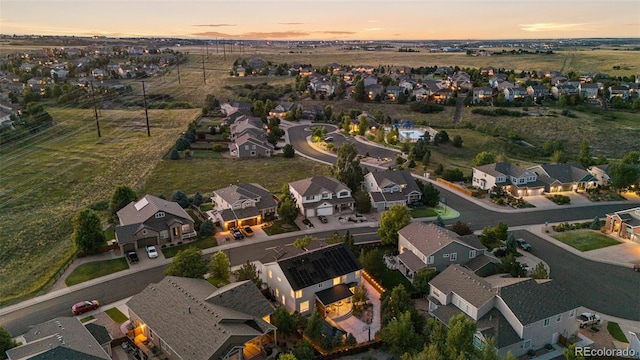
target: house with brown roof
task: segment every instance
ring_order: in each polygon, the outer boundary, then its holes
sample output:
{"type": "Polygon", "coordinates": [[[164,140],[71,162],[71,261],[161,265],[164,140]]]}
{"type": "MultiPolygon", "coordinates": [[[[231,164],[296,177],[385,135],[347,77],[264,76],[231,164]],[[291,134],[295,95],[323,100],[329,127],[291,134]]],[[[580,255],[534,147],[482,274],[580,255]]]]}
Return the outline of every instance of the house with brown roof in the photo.
{"type": "Polygon", "coordinates": [[[229,146],[232,157],[236,157],[241,159],[252,158],[260,158],[271,157],[275,149],[273,145],[268,142],[264,139],[258,137],[254,137],[251,133],[246,133],[239,137],[232,143],[229,146]]]}
{"type": "Polygon", "coordinates": [[[551,93],[549,88],[543,85],[531,85],[527,87],[527,94],[535,101],[541,101],[549,97],[551,93]]]}
{"type": "Polygon", "coordinates": [[[406,205],[421,200],[422,194],[410,172],[407,170],[386,170],[370,172],[364,176],[364,185],[370,196],[373,208],[379,211],[383,211],[390,208],[393,205],[406,205]]]}
{"type": "Polygon", "coordinates": [[[115,228],[115,236],[122,253],[153,245],[163,246],[186,240],[197,236],[194,226],[194,222],[184,209],[177,202],[172,202],[150,195],[146,195],[137,202],[132,202],[117,212],[119,223],[115,228]]]}
{"type": "Polygon", "coordinates": [[[85,327],[77,317],[59,317],[36,325],[23,335],[25,342],[19,346],[6,351],[6,355],[9,360],[36,359],[77,359],[90,360],[111,359],[111,339],[105,328],[96,324],[89,324],[85,327]],[[100,340],[95,337],[92,331],[98,336],[100,340]],[[106,331],[107,338],[103,337],[106,331]]]}
{"type": "Polygon", "coordinates": [[[334,178],[325,176],[316,176],[289,183],[289,189],[296,202],[297,205],[304,217],[312,217],[321,215],[326,216],[339,212],[353,210],[355,201],[352,195],[352,191],[343,183],[334,178]]]}
{"type": "Polygon", "coordinates": [[[474,343],[479,349],[487,343],[488,339],[492,337],[499,356],[504,359],[509,351],[517,358],[532,350],[537,350],[549,344],[557,344],[561,337],[568,338],[577,334],[579,325],[576,316],[579,306],[574,295],[566,293],[561,283],[555,280],[540,282],[530,279],[495,286],[459,265],[451,265],[430,281],[429,308],[430,314],[447,326],[452,317],[462,313],[468,318],[476,322],[476,332],[474,336],[474,343]]]}
{"type": "Polygon", "coordinates": [[[536,173],[508,162],[500,162],[474,167],[472,170],[472,185],[484,190],[490,190],[497,187],[515,196],[520,196],[541,195],[544,191],[544,183],[539,181],[536,173]]]}
{"type": "Polygon", "coordinates": [[[523,87],[516,86],[512,86],[504,89],[503,91],[505,98],[506,101],[510,101],[523,100],[528,96],[527,89],[523,87]]]}
{"type": "Polygon", "coordinates": [[[461,236],[450,230],[431,223],[427,224],[415,221],[398,231],[398,269],[411,281],[418,270],[425,268],[431,268],[441,272],[451,264],[464,264],[485,253],[486,248],[476,235],[461,236]]]}
{"type": "Polygon", "coordinates": [[[239,359],[248,358],[259,353],[266,354],[267,347],[273,346],[276,329],[270,322],[270,317],[274,310],[270,303],[260,292],[253,282],[249,280],[230,284],[217,288],[204,279],[198,279],[168,276],[157,283],[150,284],[141,292],[130,298],[126,304],[129,309],[129,316],[131,323],[135,328],[132,335],[137,346],[142,349],[146,357],[155,356],[159,358],[200,360],[219,359],[239,359]]]}
{"type": "Polygon", "coordinates": [[[373,85],[369,85],[365,86],[365,93],[366,93],[369,100],[375,100],[377,96],[378,97],[382,98],[384,88],[382,85],[378,84],[371,84],[373,85]]]}
{"type": "Polygon", "coordinates": [[[636,243],[640,243],[640,207],[607,214],[605,225],[605,230],[624,239],[628,239],[636,243]]]}
{"type": "Polygon", "coordinates": [[[212,199],[214,206],[213,213],[217,222],[219,222],[221,228],[227,230],[232,227],[260,225],[265,219],[270,219],[276,215],[278,203],[273,195],[263,187],[255,183],[241,183],[213,191],[212,199]]]}
{"type": "Polygon", "coordinates": [[[600,84],[592,83],[581,83],[579,86],[579,90],[580,96],[582,96],[585,100],[592,101],[596,99],[597,99],[600,86],[598,85],[600,84]]]}
{"type": "Polygon", "coordinates": [[[321,315],[325,316],[338,311],[342,314],[347,314],[351,309],[351,300],[354,288],[362,282],[362,266],[349,248],[343,243],[313,249],[293,256],[280,258],[273,262],[263,264],[261,272],[262,279],[277,302],[291,312],[296,311],[303,315],[309,315],[315,307],[321,315]]]}

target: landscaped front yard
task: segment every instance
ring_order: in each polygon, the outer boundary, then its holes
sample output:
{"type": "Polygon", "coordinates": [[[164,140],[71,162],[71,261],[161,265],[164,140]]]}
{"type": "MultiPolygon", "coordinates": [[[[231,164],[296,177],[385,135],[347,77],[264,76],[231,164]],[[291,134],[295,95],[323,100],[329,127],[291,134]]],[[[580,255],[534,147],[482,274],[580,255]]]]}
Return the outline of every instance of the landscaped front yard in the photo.
{"type": "Polygon", "coordinates": [[[117,258],[115,259],[86,263],[78,266],[65,280],[65,285],[70,286],[75,285],[83,282],[130,268],[124,258],[117,258]]]}
{"type": "Polygon", "coordinates": [[[213,235],[204,239],[201,239],[175,246],[160,248],[165,258],[170,258],[176,255],[178,251],[184,250],[192,246],[202,250],[203,249],[214,247],[218,245],[217,241],[213,235]]]}
{"type": "Polygon", "coordinates": [[[553,236],[554,238],[583,252],[606,247],[619,244],[620,242],[603,234],[593,231],[574,231],[553,236]]]}
{"type": "Polygon", "coordinates": [[[422,207],[418,207],[420,208],[412,208],[411,211],[411,216],[414,218],[435,217],[439,214],[432,208],[422,207]]]}

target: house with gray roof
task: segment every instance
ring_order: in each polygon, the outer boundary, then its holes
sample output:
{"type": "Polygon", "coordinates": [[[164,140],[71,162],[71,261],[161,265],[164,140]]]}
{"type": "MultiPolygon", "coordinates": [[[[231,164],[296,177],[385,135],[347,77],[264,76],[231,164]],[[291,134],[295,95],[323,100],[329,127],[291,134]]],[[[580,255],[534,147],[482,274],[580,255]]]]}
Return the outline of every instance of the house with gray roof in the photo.
{"type": "Polygon", "coordinates": [[[271,156],[275,150],[274,146],[265,140],[258,137],[254,137],[251,132],[246,132],[229,145],[230,152],[232,157],[236,157],[241,159],[252,158],[260,158],[271,157],[271,156]]]}
{"type": "Polygon", "coordinates": [[[551,92],[550,93],[550,89],[543,85],[531,85],[527,87],[527,92],[529,96],[529,97],[533,98],[534,101],[540,101],[545,99],[550,96],[551,92]]]}
{"type": "Polygon", "coordinates": [[[300,107],[302,107],[297,104],[292,102],[280,102],[274,109],[269,112],[269,116],[272,117],[278,117],[282,119],[286,117],[289,113],[294,112],[300,107]]]}
{"type": "Polygon", "coordinates": [[[401,205],[405,206],[409,204],[421,200],[422,194],[410,172],[407,170],[385,170],[371,172],[365,175],[364,180],[364,185],[370,196],[373,208],[379,211],[383,211],[390,208],[393,205],[401,205]]]}
{"type": "Polygon", "coordinates": [[[343,183],[334,178],[325,176],[316,176],[289,183],[289,189],[295,201],[303,216],[308,217],[312,217],[321,215],[328,216],[338,212],[346,211],[350,211],[354,209],[355,200],[352,196],[352,191],[343,183]]]}
{"type": "Polygon", "coordinates": [[[579,305],[574,295],[567,294],[561,283],[555,280],[541,282],[531,279],[527,279],[502,286],[494,286],[468,269],[458,265],[451,265],[430,281],[429,308],[430,314],[446,325],[452,317],[461,313],[472,320],[476,321],[476,332],[474,336],[474,343],[479,349],[486,344],[488,339],[492,338],[501,358],[505,358],[509,351],[516,357],[524,355],[530,350],[537,350],[548,344],[557,344],[561,335],[566,338],[577,334],[579,324],[576,320],[576,315],[579,305]]]}
{"type": "MultiPolygon", "coordinates": [[[[106,352],[102,345],[92,334],[89,329],[82,324],[78,318],[72,317],[59,317],[34,326],[24,335],[25,343],[19,346],[6,351],[6,355],[9,360],[26,359],[55,359],[78,360],[90,360],[111,359],[110,353],[106,352]]],[[[107,341],[104,337],[101,341],[107,341]]],[[[96,329],[98,325],[92,327],[96,329]]]]}
{"type": "Polygon", "coordinates": [[[385,94],[391,101],[396,101],[400,95],[404,93],[404,89],[399,86],[391,85],[386,87],[385,94]]]}
{"type": "Polygon", "coordinates": [[[260,118],[251,116],[241,115],[236,117],[233,123],[231,124],[229,129],[230,131],[229,139],[233,141],[246,133],[251,133],[255,137],[266,139],[266,133],[264,129],[264,124],[260,118]]]}
{"type": "Polygon", "coordinates": [[[498,162],[472,168],[472,185],[484,190],[491,190],[495,187],[499,188],[515,196],[520,196],[541,195],[544,191],[544,183],[538,180],[538,175],[534,172],[508,162],[498,162]]]}
{"type": "Polygon", "coordinates": [[[160,358],[201,360],[216,359],[245,359],[248,352],[255,350],[265,353],[266,347],[275,335],[276,328],[269,321],[274,309],[252,281],[234,283],[218,288],[203,279],[197,279],[168,276],[159,282],[150,284],[141,292],[128,300],[129,317],[134,328],[134,342],[142,349],[146,356],[154,354],[160,358]]]}
{"type": "Polygon", "coordinates": [[[285,256],[275,261],[263,264],[261,272],[262,279],[267,285],[273,297],[290,312],[297,311],[303,315],[309,315],[316,307],[320,314],[325,316],[348,304],[349,311],[354,288],[362,282],[362,266],[349,248],[343,243],[321,247],[288,257],[285,256]]]}
{"type": "Polygon", "coordinates": [[[365,92],[367,95],[369,100],[376,100],[374,99],[378,96],[382,97],[384,88],[382,85],[378,84],[373,84],[365,86],[365,92]]]}
{"type": "Polygon", "coordinates": [[[621,238],[630,240],[637,243],[640,243],[640,207],[630,209],[616,212],[606,215],[605,230],[610,233],[614,234],[621,238]]]}
{"type": "Polygon", "coordinates": [[[597,179],[592,175],[581,165],[577,163],[565,163],[563,164],[546,164],[538,165],[528,168],[528,170],[537,174],[539,180],[545,185],[545,192],[551,193],[556,192],[585,190],[597,187],[597,179]]]}
{"type": "Polygon", "coordinates": [[[431,223],[427,224],[422,222],[414,221],[398,231],[398,254],[397,259],[398,269],[412,282],[416,272],[424,268],[429,268],[442,271],[452,264],[465,264],[480,255],[485,253],[486,248],[475,235],[461,236],[450,230],[431,223]]]}
{"type": "Polygon", "coordinates": [[[232,227],[260,225],[266,219],[272,219],[276,214],[278,204],[275,198],[268,190],[256,183],[241,183],[213,191],[212,199],[214,206],[214,213],[216,220],[225,231],[232,227]]]}
{"type": "Polygon", "coordinates": [[[506,101],[510,101],[523,100],[528,96],[527,89],[523,87],[516,86],[512,86],[510,87],[504,88],[503,92],[506,101]]]}
{"type": "Polygon", "coordinates": [[[493,96],[493,88],[489,87],[477,87],[473,88],[472,102],[474,103],[478,103],[489,102],[492,100],[493,96]]]}
{"type": "Polygon", "coordinates": [[[194,227],[194,222],[184,209],[177,202],[172,202],[150,195],[146,195],[137,202],[132,202],[117,212],[119,223],[115,228],[115,235],[122,254],[131,251],[151,245],[163,246],[178,243],[198,236],[194,227]]]}
{"type": "Polygon", "coordinates": [[[580,96],[582,96],[585,100],[590,101],[597,99],[600,87],[600,85],[596,83],[581,83],[579,86],[579,90],[580,96]]]}

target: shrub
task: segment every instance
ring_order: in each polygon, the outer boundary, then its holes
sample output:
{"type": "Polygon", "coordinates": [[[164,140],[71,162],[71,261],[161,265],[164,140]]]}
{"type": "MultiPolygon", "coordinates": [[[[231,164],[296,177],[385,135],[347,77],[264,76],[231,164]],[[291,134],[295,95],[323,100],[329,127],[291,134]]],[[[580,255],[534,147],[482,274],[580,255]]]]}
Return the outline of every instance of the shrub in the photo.
{"type": "Polygon", "coordinates": [[[567,196],[558,194],[554,194],[556,195],[547,196],[548,199],[559,205],[569,204],[570,202],[570,198],[567,196]]]}
{"type": "Polygon", "coordinates": [[[218,152],[222,152],[228,149],[227,148],[227,147],[222,144],[218,143],[214,143],[212,147],[213,151],[218,152]]]}

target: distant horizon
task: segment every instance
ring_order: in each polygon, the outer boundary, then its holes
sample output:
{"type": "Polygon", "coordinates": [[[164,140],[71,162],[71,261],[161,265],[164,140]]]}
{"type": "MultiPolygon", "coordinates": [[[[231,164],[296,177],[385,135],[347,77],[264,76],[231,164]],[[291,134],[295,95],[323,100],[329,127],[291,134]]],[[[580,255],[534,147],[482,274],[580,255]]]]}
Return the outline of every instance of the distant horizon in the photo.
{"type": "Polygon", "coordinates": [[[93,0],[89,1],[69,0],[3,0],[1,19],[2,33],[19,35],[70,36],[103,36],[119,38],[151,38],[218,39],[281,41],[434,41],[441,39],[456,41],[561,39],[582,38],[640,38],[640,0],[555,0],[397,0],[233,0],[93,0]]]}

